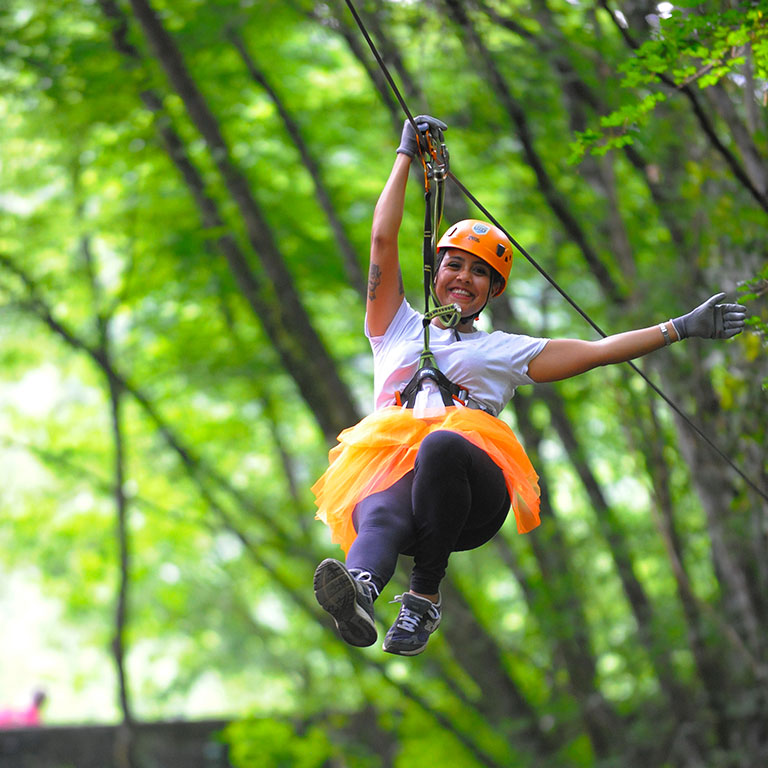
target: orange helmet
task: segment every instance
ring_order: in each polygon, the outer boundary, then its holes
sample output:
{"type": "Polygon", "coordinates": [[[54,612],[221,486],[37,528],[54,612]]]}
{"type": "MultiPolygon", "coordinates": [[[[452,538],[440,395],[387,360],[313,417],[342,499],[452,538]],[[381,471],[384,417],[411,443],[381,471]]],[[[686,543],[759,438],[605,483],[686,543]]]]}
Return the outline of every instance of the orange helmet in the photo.
{"type": "Polygon", "coordinates": [[[512,244],[504,233],[497,227],[482,221],[469,219],[457,222],[450,227],[441,238],[437,245],[437,251],[446,248],[454,248],[468,252],[481,259],[498,272],[502,279],[501,288],[496,291],[495,296],[499,295],[504,291],[511,268],[513,257],[513,251],[512,244]]]}

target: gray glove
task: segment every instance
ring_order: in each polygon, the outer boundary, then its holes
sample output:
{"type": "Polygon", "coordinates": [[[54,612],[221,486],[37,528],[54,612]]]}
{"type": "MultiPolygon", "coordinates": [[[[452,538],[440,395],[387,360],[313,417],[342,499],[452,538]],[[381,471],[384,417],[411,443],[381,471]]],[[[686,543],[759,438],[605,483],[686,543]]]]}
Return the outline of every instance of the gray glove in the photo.
{"type": "MultiPolygon", "coordinates": [[[[396,151],[398,153],[407,155],[413,157],[419,152],[418,145],[418,139],[409,120],[405,119],[401,137],[400,144],[396,151]]],[[[429,128],[437,133],[447,130],[447,125],[438,119],[427,115],[419,115],[413,118],[420,132],[429,128]]]]}
{"type": "Polygon", "coordinates": [[[737,335],[744,329],[747,310],[744,306],[737,304],[717,304],[727,294],[723,292],[715,295],[695,309],[688,313],[672,320],[675,329],[680,339],[691,337],[727,339],[737,335]]]}

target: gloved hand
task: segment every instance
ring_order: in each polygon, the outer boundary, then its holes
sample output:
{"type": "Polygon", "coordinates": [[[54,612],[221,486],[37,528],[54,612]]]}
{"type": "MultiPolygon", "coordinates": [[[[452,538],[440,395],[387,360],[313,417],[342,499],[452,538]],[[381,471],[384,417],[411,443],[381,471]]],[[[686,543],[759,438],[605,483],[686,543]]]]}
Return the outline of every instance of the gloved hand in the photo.
{"type": "Polygon", "coordinates": [[[723,292],[715,295],[695,309],[688,313],[672,320],[675,329],[680,339],[691,337],[727,339],[737,335],[744,329],[747,310],[744,306],[737,304],[717,304],[727,294],[723,292]]]}
{"type": "MultiPolygon", "coordinates": [[[[407,155],[413,158],[418,152],[418,139],[409,120],[405,119],[401,137],[400,144],[396,151],[398,153],[407,155]]],[[[429,128],[436,131],[442,131],[447,130],[447,125],[438,119],[427,115],[418,115],[413,118],[420,132],[429,128]]]]}

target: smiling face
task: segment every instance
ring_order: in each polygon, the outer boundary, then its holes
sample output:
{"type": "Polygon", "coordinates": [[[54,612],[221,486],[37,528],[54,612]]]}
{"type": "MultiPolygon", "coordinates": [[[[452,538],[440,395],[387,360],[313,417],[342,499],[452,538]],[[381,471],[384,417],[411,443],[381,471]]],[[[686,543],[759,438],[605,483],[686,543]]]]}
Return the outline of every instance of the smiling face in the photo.
{"type": "Polygon", "coordinates": [[[460,306],[463,318],[478,312],[484,307],[490,296],[492,285],[492,269],[486,262],[470,253],[450,247],[443,255],[435,279],[435,290],[440,304],[456,304],[460,306]]]}

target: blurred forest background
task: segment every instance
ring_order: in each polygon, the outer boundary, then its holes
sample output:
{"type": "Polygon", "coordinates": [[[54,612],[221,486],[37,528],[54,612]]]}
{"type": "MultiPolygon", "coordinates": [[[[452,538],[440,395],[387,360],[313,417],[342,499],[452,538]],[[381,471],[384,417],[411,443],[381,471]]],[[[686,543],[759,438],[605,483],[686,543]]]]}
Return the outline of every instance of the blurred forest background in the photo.
{"type": "MultiPolygon", "coordinates": [[[[361,325],[372,208],[392,163],[404,117],[344,2],[334,0],[3,0],[0,14],[0,600],[4,609],[0,685],[4,705],[40,684],[49,692],[48,722],[124,722],[219,715],[233,719],[231,760],[239,765],[362,766],[647,766],[756,768],[768,762],[768,504],[626,366],[602,369],[561,384],[521,389],[506,414],[542,475],[543,524],[525,537],[508,524],[492,544],[452,559],[442,628],[419,658],[402,659],[341,644],[312,597],[311,578],[318,559],[341,554],[314,516],[310,485],[323,470],[336,434],[372,409],[371,361],[361,325]]],[[[445,119],[453,172],[608,334],[683,314],[720,289],[749,306],[750,328],[731,342],[688,341],[648,356],[640,366],[761,488],[766,489],[768,225],[768,6],[763,2],[660,3],[635,0],[358,0],[356,6],[414,114],[427,112],[445,119]]],[[[519,254],[506,298],[493,308],[493,327],[538,335],[595,338],[596,334],[519,254]]],[[[414,175],[401,237],[406,293],[420,308],[422,191],[414,175]]],[[[479,214],[450,183],[445,221],[479,214]]],[[[382,626],[390,624],[401,577],[378,603],[382,626]]]]}

